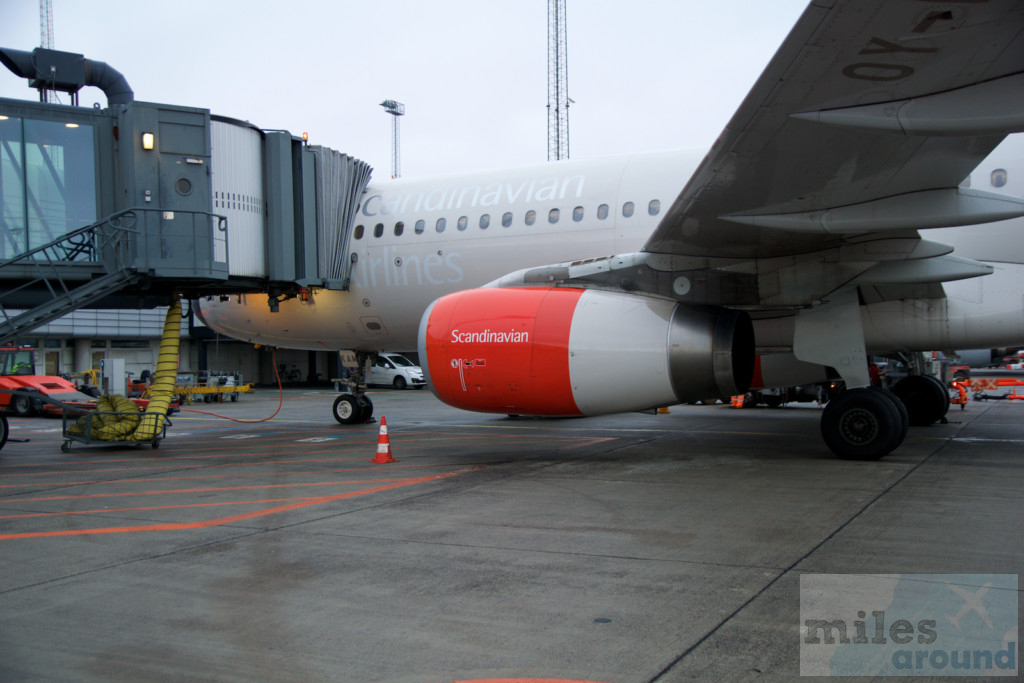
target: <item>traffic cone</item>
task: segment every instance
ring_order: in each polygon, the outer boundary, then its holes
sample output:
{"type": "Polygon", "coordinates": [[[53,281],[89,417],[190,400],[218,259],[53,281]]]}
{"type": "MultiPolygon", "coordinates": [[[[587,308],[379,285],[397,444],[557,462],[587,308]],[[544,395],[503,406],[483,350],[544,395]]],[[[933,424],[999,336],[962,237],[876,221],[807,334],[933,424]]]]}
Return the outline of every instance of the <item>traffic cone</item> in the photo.
{"type": "Polygon", "coordinates": [[[376,457],[369,462],[380,464],[398,462],[392,456],[385,416],[381,416],[379,433],[376,457]]]}

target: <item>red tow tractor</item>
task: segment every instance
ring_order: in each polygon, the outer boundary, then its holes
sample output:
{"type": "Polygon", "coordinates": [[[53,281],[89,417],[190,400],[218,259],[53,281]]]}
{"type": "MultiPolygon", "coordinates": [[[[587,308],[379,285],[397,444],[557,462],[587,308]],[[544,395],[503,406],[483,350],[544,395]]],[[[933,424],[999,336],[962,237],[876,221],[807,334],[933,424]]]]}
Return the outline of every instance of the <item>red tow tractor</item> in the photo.
{"type": "MultiPolygon", "coordinates": [[[[37,414],[44,410],[44,406],[54,405],[43,399],[48,399],[69,403],[94,404],[94,398],[79,391],[73,383],[59,376],[36,375],[34,362],[35,348],[21,346],[0,346],[0,410],[21,417],[37,414]]],[[[59,408],[55,414],[61,414],[59,408]]]]}

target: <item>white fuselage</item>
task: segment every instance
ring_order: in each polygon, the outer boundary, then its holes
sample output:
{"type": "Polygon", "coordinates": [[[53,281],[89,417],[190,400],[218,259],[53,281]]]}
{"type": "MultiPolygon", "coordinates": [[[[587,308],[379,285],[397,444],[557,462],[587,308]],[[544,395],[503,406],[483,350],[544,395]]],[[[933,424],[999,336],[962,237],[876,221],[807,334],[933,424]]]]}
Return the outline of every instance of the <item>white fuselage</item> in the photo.
{"type": "Polygon", "coordinates": [[[394,180],[369,184],[357,214],[355,233],[350,243],[351,279],[349,291],[315,290],[307,303],[294,298],[281,303],[278,313],[270,313],[265,295],[233,296],[229,302],[203,301],[203,316],[213,328],[232,337],[266,345],[314,350],[407,350],[415,348],[419,318],[432,301],[452,291],[478,287],[517,269],[640,250],[704,155],[699,152],[638,154],[585,162],[567,161],[513,170],[418,180],[394,180]],[[632,216],[624,216],[623,206],[632,202],[632,216]],[[652,216],[651,200],[659,202],[660,209],[652,216]],[[557,222],[551,222],[552,211],[557,211],[557,222]]]}
{"type": "MultiPolygon", "coordinates": [[[[313,290],[308,300],[282,300],[279,312],[270,312],[265,294],[202,302],[203,317],[211,327],[232,337],[264,345],[311,350],[413,350],[421,316],[432,301],[450,292],[478,287],[519,269],[640,251],[704,156],[693,152],[667,152],[585,161],[565,161],[534,167],[421,180],[396,180],[369,184],[359,208],[350,249],[350,287],[348,291],[313,290]]],[[[868,352],[997,346],[1024,342],[1024,239],[1020,237],[1024,219],[987,225],[929,231],[925,238],[954,245],[956,255],[995,263],[996,274],[945,284],[947,298],[894,301],[862,307],[868,352]]],[[[1024,168],[1014,164],[1024,143],[1024,136],[1012,136],[976,169],[971,186],[1020,196],[1024,194],[1024,168]],[[1006,170],[1007,183],[1001,187],[989,187],[996,169],[1006,170]]],[[[756,324],[758,346],[779,350],[791,344],[792,322],[784,317],[756,324]]]]}

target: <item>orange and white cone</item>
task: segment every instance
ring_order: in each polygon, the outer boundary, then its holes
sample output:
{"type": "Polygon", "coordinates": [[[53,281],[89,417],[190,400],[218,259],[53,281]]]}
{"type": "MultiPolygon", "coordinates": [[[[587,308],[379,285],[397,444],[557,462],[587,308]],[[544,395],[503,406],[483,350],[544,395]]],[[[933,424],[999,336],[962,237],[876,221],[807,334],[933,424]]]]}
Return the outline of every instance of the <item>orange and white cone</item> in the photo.
{"type": "Polygon", "coordinates": [[[380,422],[380,428],[378,440],[376,457],[369,462],[379,464],[397,462],[397,460],[392,456],[387,427],[386,418],[382,416],[380,422]]]}

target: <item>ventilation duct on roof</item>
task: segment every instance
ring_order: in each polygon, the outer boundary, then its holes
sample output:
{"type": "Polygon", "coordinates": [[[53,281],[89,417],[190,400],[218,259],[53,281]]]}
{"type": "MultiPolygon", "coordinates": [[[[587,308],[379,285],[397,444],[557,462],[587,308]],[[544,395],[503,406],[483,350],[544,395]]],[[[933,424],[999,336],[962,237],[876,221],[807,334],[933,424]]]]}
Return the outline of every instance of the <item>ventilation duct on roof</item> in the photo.
{"type": "Polygon", "coordinates": [[[130,104],[134,98],[134,93],[124,76],[114,68],[103,62],[90,60],[80,54],[37,48],[30,52],[7,48],[0,48],[0,62],[16,75],[30,80],[29,86],[40,91],[56,91],[69,93],[72,97],[73,104],[77,104],[77,93],[82,87],[93,86],[102,89],[107,97],[109,106],[130,104]]]}

